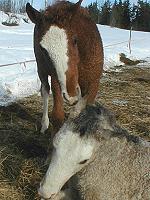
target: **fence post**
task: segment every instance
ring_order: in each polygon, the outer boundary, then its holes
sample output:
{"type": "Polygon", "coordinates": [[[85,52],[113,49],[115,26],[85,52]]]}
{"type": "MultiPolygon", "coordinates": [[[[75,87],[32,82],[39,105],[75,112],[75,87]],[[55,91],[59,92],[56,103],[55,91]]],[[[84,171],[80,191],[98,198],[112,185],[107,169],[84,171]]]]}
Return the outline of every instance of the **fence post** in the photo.
{"type": "Polygon", "coordinates": [[[129,44],[129,49],[131,55],[131,44],[132,32],[132,25],[130,29],[129,44]]]}

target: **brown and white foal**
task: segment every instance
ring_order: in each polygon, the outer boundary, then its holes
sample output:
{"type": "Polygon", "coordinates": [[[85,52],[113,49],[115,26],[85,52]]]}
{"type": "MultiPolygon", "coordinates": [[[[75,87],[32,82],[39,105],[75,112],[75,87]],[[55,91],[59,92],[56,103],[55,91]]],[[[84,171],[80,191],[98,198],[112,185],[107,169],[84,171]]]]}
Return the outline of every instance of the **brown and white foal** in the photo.
{"type": "Polygon", "coordinates": [[[27,2],[26,9],[27,13],[32,22],[35,24],[34,35],[34,50],[37,63],[38,71],[42,86],[42,93],[44,105],[43,108],[42,127],[41,132],[43,132],[49,127],[48,108],[48,99],[50,87],[48,81],[48,76],[51,75],[51,87],[53,95],[54,104],[53,107],[52,116],[53,122],[56,127],[60,127],[64,120],[64,112],[63,103],[64,101],[70,105],[76,104],[75,110],[79,112],[88,104],[90,104],[94,102],[99,86],[99,82],[103,67],[103,48],[100,35],[96,25],[91,19],[87,11],[80,6],[82,0],[79,0],[76,4],[65,1],[60,1],[49,7],[44,11],[40,12],[35,9],[27,2]]]}

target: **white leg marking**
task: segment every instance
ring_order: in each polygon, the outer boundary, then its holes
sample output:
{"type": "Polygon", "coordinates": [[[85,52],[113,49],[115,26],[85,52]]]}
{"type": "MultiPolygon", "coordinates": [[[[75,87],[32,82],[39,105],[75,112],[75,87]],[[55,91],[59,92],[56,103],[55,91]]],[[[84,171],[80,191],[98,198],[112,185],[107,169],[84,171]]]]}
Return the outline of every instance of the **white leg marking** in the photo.
{"type": "Polygon", "coordinates": [[[41,124],[42,124],[41,133],[42,133],[46,132],[44,131],[47,130],[49,125],[48,110],[48,99],[49,95],[45,89],[43,85],[42,87],[42,91],[43,101],[43,114],[41,124]]]}

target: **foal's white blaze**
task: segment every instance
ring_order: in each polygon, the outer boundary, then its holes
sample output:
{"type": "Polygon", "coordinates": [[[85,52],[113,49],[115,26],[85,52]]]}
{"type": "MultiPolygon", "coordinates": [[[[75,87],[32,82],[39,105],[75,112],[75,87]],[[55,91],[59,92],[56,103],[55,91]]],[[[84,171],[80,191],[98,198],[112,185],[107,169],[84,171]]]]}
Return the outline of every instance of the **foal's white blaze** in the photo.
{"type": "Polygon", "coordinates": [[[94,139],[86,138],[82,137],[77,133],[75,133],[70,130],[66,130],[66,126],[64,125],[62,129],[56,134],[54,141],[55,151],[53,152],[52,159],[46,174],[42,182],[39,190],[39,194],[45,198],[49,198],[53,195],[57,194],[61,189],[62,187],[70,178],[72,176],[77,172],[81,170],[84,165],[79,163],[86,160],[89,160],[92,156],[94,149],[95,143],[94,139]]]}
{"type": "Polygon", "coordinates": [[[58,77],[61,87],[62,93],[65,92],[66,94],[66,74],[65,74],[68,68],[68,60],[69,60],[67,55],[68,49],[68,41],[67,36],[65,30],[56,26],[51,26],[44,36],[43,37],[40,43],[42,47],[46,49],[50,57],[54,63],[58,77]]]}

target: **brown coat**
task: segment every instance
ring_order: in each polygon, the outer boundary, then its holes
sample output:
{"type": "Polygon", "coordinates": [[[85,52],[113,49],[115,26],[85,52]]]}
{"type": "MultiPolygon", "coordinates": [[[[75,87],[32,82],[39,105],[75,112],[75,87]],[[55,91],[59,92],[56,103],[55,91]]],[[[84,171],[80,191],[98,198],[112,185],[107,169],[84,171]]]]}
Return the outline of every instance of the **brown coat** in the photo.
{"type": "Polygon", "coordinates": [[[39,12],[34,9],[34,13],[32,7],[27,6],[27,12],[31,20],[35,23],[34,38],[34,49],[38,68],[38,72],[41,82],[49,93],[50,87],[48,81],[48,75],[50,75],[52,79],[51,85],[54,98],[53,117],[54,121],[60,122],[60,123],[64,120],[63,101],[61,94],[61,91],[55,68],[52,61],[45,50],[41,49],[40,42],[43,36],[50,27],[51,25],[55,25],[66,30],[68,38],[69,44],[69,67],[66,73],[67,83],[67,89],[70,96],[72,96],[75,94],[74,87],[76,81],[76,77],[81,89],[82,97],[86,99],[86,104],[90,104],[94,102],[97,93],[99,89],[99,83],[103,68],[103,60],[104,58],[102,41],[98,30],[96,24],[92,20],[86,10],[80,6],[81,1],[75,4],[69,2],[61,1],[49,7],[42,13],[39,12]],[[75,45],[78,45],[75,52],[72,46],[72,39],[74,38],[75,45]],[[77,70],[74,69],[77,64],[77,70]]]}

